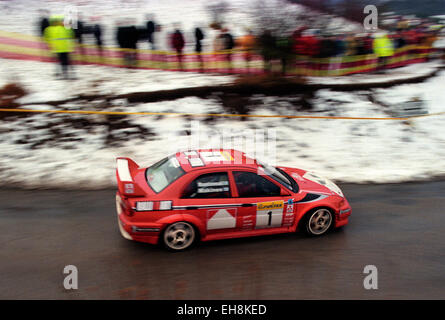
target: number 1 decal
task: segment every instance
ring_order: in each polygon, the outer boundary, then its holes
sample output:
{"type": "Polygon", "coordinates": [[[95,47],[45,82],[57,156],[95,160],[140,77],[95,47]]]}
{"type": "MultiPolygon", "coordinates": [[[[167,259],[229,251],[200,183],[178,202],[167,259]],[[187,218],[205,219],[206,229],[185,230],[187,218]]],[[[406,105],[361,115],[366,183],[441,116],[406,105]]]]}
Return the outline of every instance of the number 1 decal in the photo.
{"type": "Polygon", "coordinates": [[[271,226],[272,218],[272,211],[270,211],[267,213],[269,217],[268,223],[268,226],[271,226]]]}
{"type": "Polygon", "coordinates": [[[284,201],[280,200],[278,201],[262,202],[257,204],[256,221],[255,228],[259,229],[260,228],[267,228],[280,227],[282,226],[284,205],[284,201]]]}

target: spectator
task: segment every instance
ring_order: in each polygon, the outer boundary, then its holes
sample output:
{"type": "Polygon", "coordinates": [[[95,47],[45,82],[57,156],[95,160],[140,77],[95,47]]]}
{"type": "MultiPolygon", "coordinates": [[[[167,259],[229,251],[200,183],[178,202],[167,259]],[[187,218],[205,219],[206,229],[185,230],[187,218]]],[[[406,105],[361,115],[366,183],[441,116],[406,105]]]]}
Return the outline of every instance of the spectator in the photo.
{"type": "MultiPolygon", "coordinates": [[[[325,62],[327,62],[327,67],[328,73],[329,73],[338,66],[338,59],[334,59],[334,58],[337,54],[337,41],[335,37],[329,35],[325,35],[325,37],[320,40],[319,43],[319,48],[320,48],[319,52],[317,56],[319,58],[325,59],[325,62]]],[[[324,64],[320,64],[318,68],[320,70],[324,70],[320,67],[324,64]]]]}
{"type": "Polygon", "coordinates": [[[296,54],[301,55],[303,50],[302,41],[302,31],[304,30],[303,28],[299,28],[292,33],[293,43],[293,52],[296,54]]]}
{"type": "Polygon", "coordinates": [[[357,54],[357,45],[355,37],[352,35],[348,35],[345,40],[346,46],[346,55],[348,56],[352,56],[357,54]]]}
{"type": "Polygon", "coordinates": [[[364,35],[360,34],[355,38],[356,48],[356,54],[360,56],[365,55],[366,55],[366,50],[364,37],[365,37],[364,35]]]}
{"type": "Polygon", "coordinates": [[[93,28],[93,33],[95,40],[96,45],[98,49],[100,56],[102,56],[103,50],[102,31],[100,24],[95,24],[93,28]]]}
{"type": "Polygon", "coordinates": [[[225,60],[227,61],[228,65],[228,69],[231,74],[232,70],[232,51],[235,46],[235,42],[233,37],[227,28],[222,29],[222,39],[223,49],[225,52],[225,60]]]}
{"type": "Polygon", "coordinates": [[[52,16],[50,20],[50,26],[44,30],[44,38],[52,52],[57,56],[61,69],[61,73],[56,72],[56,76],[63,75],[64,79],[69,79],[70,59],[69,55],[73,50],[73,43],[74,35],[73,30],[65,27],[63,23],[63,16],[52,16]]]}
{"type": "Polygon", "coordinates": [[[213,44],[213,50],[214,52],[218,52],[224,50],[224,44],[223,33],[220,31],[216,36],[214,39],[213,44]]]}
{"type": "Polygon", "coordinates": [[[404,47],[406,44],[406,42],[402,34],[403,33],[397,32],[399,33],[394,34],[394,45],[395,49],[399,49],[404,47]]]}
{"type": "Polygon", "coordinates": [[[378,58],[378,65],[377,70],[379,71],[383,71],[387,65],[388,63],[388,59],[392,56],[394,55],[394,47],[392,41],[388,36],[389,35],[381,33],[383,34],[377,34],[374,40],[373,44],[374,52],[378,58]]]}
{"type": "MultiPolygon", "coordinates": [[[[84,54],[83,39],[83,35],[84,35],[86,30],[84,30],[84,23],[82,20],[82,16],[79,14],[78,16],[77,25],[75,29],[74,30],[75,39],[76,39],[81,56],[85,55],[84,54]]],[[[83,60],[83,56],[81,59],[83,60]]]]}
{"type": "Polygon", "coordinates": [[[178,63],[179,63],[179,69],[183,70],[182,59],[182,55],[183,49],[185,45],[185,41],[182,32],[178,29],[176,29],[174,33],[171,35],[170,42],[172,48],[176,51],[178,63]]]}
{"type": "MultiPolygon", "coordinates": [[[[38,29],[38,33],[39,37],[43,38],[44,36],[44,31],[48,26],[49,28],[50,24],[48,16],[48,11],[46,10],[39,10],[40,18],[39,17],[38,29]]],[[[41,46],[40,44],[41,52],[42,60],[44,59],[45,53],[47,49],[47,45],[46,45],[45,41],[41,41],[41,46]]]]}
{"type": "Polygon", "coordinates": [[[155,47],[154,34],[156,31],[156,25],[153,18],[153,15],[147,15],[147,18],[148,20],[146,24],[147,34],[148,43],[149,43],[151,50],[155,50],[155,47]]]}
{"type": "Polygon", "coordinates": [[[346,50],[345,43],[345,42],[342,36],[336,36],[338,37],[334,37],[334,48],[335,46],[334,52],[334,56],[336,57],[340,57],[344,55],[346,50]]]}
{"type": "Polygon", "coordinates": [[[280,60],[281,64],[281,71],[282,75],[285,75],[287,70],[288,65],[293,55],[292,53],[293,46],[292,41],[292,37],[288,36],[277,37],[277,42],[276,44],[278,56],[280,60]]]}
{"type": "Polygon", "coordinates": [[[335,38],[328,36],[323,37],[319,42],[319,47],[320,49],[317,56],[319,58],[329,58],[335,56],[336,46],[335,38]]]}
{"type": "Polygon", "coordinates": [[[368,33],[365,37],[364,39],[364,43],[365,53],[367,55],[373,54],[373,40],[372,36],[368,33]]]}
{"type": "Polygon", "coordinates": [[[138,31],[136,27],[127,22],[120,24],[117,29],[117,34],[116,36],[118,44],[121,49],[123,54],[124,64],[128,67],[132,68],[137,66],[138,55],[137,53],[138,31]]]}
{"type": "Polygon", "coordinates": [[[197,55],[200,65],[200,70],[202,73],[203,69],[203,61],[201,53],[202,53],[202,46],[201,42],[204,38],[204,34],[200,27],[196,27],[195,30],[195,51],[197,55]]]}
{"type": "Polygon", "coordinates": [[[240,46],[243,53],[243,56],[246,62],[247,69],[249,70],[250,65],[249,65],[255,45],[255,38],[252,31],[251,30],[247,30],[247,34],[239,38],[239,46],[240,46]]]}
{"type": "Polygon", "coordinates": [[[274,58],[275,58],[277,49],[276,46],[276,40],[274,36],[272,34],[270,30],[266,30],[260,35],[259,40],[260,52],[263,58],[264,64],[264,71],[266,72],[270,72],[271,70],[271,63],[274,58]]]}
{"type": "Polygon", "coordinates": [[[320,52],[320,44],[319,39],[315,36],[314,31],[308,30],[307,30],[302,33],[302,36],[300,40],[302,43],[301,42],[302,50],[302,54],[309,57],[316,57],[320,52]]]}
{"type": "Polygon", "coordinates": [[[50,24],[48,17],[48,11],[46,10],[39,10],[40,17],[39,20],[39,36],[42,37],[44,36],[44,30],[51,25],[50,24]]]}

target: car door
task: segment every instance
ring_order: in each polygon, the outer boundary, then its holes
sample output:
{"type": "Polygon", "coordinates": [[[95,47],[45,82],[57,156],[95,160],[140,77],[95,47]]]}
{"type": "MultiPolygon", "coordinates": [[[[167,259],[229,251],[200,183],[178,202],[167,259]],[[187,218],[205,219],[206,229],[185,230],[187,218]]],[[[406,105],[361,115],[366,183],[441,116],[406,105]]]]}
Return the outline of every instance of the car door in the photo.
{"type": "Polygon", "coordinates": [[[291,193],[287,191],[275,181],[255,172],[244,170],[235,170],[231,172],[236,190],[236,196],[241,206],[239,211],[240,229],[246,231],[259,229],[278,228],[289,227],[294,223],[295,215],[295,208],[291,197],[291,193]]]}
{"type": "Polygon", "coordinates": [[[232,189],[227,171],[216,171],[214,172],[209,172],[196,175],[185,187],[182,192],[179,204],[183,211],[196,217],[200,220],[205,227],[207,234],[212,234],[228,232],[233,232],[239,230],[238,219],[240,205],[238,201],[232,197],[232,189]]]}

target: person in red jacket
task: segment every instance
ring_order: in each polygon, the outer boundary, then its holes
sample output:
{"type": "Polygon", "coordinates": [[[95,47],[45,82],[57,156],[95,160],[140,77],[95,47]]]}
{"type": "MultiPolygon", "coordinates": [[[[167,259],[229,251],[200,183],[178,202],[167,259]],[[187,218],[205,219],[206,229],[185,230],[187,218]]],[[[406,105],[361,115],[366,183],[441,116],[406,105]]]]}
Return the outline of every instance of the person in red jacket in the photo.
{"type": "Polygon", "coordinates": [[[298,55],[303,55],[304,45],[302,35],[303,31],[307,28],[304,27],[302,27],[297,29],[292,33],[293,51],[298,55]]]}
{"type": "Polygon", "coordinates": [[[176,51],[179,64],[179,68],[182,69],[182,52],[185,45],[185,41],[181,31],[177,28],[174,33],[171,36],[171,47],[176,51]]]}
{"type": "Polygon", "coordinates": [[[319,41],[314,35],[314,31],[305,28],[301,28],[294,31],[292,35],[293,45],[293,50],[296,54],[304,57],[304,60],[300,60],[298,63],[304,74],[310,75],[311,60],[309,58],[314,57],[319,54],[319,41]]]}

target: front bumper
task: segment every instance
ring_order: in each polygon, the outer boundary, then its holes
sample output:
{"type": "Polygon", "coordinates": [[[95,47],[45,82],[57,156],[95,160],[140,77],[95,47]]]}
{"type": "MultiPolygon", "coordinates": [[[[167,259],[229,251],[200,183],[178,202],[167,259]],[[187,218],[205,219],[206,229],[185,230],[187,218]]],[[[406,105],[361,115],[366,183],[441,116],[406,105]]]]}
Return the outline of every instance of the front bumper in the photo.
{"type": "Polygon", "coordinates": [[[341,227],[348,224],[350,215],[351,215],[352,211],[351,207],[346,199],[344,199],[344,202],[340,208],[336,213],[335,226],[336,228],[341,227]]]}

